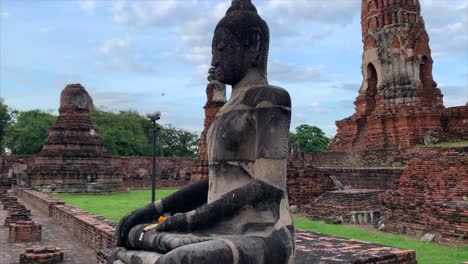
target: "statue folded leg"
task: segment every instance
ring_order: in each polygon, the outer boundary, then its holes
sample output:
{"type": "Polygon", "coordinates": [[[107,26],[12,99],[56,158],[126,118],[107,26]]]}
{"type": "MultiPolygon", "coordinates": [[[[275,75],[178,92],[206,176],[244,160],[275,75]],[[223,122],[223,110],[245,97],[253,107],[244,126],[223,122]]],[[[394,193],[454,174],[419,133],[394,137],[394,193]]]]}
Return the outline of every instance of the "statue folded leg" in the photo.
{"type": "MultiPolygon", "coordinates": [[[[287,242],[291,240],[291,234],[288,229],[284,228],[273,232],[270,236],[266,237],[254,236],[202,236],[187,234],[168,233],[155,231],[144,232],[141,239],[128,241],[134,246],[143,250],[157,251],[158,252],[140,251],[131,251],[123,250],[118,253],[118,257],[126,263],[165,264],[194,264],[232,263],[253,264],[279,264],[286,263],[293,250],[292,245],[287,242]]],[[[144,226],[139,226],[132,229],[131,233],[141,234],[144,226]]],[[[135,237],[131,234],[130,237],[135,237]]]]}

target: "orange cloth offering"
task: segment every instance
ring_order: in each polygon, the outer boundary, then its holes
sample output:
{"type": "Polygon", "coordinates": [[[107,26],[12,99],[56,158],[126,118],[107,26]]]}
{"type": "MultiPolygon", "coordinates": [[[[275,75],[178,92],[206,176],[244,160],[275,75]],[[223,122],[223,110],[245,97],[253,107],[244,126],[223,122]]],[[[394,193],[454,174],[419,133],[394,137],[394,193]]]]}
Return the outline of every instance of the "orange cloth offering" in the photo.
{"type": "Polygon", "coordinates": [[[155,229],[158,225],[158,224],[163,222],[165,219],[165,217],[161,216],[160,216],[157,221],[159,222],[156,224],[152,224],[145,227],[144,230],[146,232],[150,230],[155,229]]]}

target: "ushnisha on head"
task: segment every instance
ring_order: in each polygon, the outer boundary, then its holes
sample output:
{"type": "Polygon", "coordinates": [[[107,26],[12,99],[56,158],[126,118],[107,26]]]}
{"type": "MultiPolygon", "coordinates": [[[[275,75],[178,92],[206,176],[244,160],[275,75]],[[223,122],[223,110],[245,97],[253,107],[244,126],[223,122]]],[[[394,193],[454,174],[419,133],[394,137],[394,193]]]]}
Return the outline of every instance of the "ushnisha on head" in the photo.
{"type": "Polygon", "coordinates": [[[233,0],[231,6],[216,27],[212,45],[212,54],[213,52],[212,64],[213,68],[211,69],[213,78],[225,84],[234,85],[243,79],[250,70],[255,70],[266,78],[269,43],[269,29],[265,21],[259,16],[255,7],[250,0],[233,0]]]}

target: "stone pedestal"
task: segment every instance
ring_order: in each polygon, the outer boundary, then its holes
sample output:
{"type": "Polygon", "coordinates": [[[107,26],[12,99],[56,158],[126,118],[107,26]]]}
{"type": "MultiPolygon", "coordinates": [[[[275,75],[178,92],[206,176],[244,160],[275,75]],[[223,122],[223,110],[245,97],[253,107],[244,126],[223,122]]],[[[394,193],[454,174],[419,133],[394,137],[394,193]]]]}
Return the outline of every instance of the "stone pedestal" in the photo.
{"type": "Polygon", "coordinates": [[[25,214],[21,213],[12,213],[12,214],[6,217],[5,219],[4,226],[8,227],[10,225],[14,223],[16,223],[20,221],[29,221],[31,220],[30,215],[25,214]]]}
{"type": "Polygon", "coordinates": [[[25,251],[20,254],[20,259],[19,264],[35,264],[39,263],[44,264],[49,264],[62,263],[64,258],[64,253],[62,248],[52,247],[35,247],[29,248],[25,251]]]}
{"type": "Polygon", "coordinates": [[[9,225],[9,242],[14,243],[21,243],[32,242],[41,240],[42,230],[42,225],[34,223],[34,221],[19,221],[9,225]]]}

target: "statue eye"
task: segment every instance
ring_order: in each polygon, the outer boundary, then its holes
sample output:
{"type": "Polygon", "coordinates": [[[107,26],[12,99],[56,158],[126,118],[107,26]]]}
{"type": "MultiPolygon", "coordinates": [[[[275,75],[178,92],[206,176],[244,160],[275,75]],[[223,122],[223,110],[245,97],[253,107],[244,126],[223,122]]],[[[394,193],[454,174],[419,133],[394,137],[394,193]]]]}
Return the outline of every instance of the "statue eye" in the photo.
{"type": "Polygon", "coordinates": [[[218,49],[216,50],[223,51],[226,47],[226,46],[225,42],[222,41],[218,43],[216,48],[218,49]]]}

